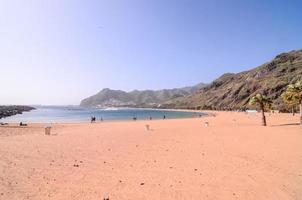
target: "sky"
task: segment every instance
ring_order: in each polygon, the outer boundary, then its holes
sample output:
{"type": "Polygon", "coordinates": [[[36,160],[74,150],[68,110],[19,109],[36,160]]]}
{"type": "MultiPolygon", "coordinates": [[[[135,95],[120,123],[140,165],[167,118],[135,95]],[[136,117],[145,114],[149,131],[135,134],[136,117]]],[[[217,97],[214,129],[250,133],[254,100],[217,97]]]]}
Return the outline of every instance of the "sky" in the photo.
{"type": "Polygon", "coordinates": [[[78,105],[83,98],[93,95],[104,88],[118,89],[129,91],[136,89],[154,89],[173,88],[193,85],[201,82],[209,83],[225,73],[230,72],[236,73],[256,67],[272,59],[280,53],[302,48],[302,1],[296,0],[152,0],[0,0],[0,104],[34,104],[57,105],[78,105]]]}

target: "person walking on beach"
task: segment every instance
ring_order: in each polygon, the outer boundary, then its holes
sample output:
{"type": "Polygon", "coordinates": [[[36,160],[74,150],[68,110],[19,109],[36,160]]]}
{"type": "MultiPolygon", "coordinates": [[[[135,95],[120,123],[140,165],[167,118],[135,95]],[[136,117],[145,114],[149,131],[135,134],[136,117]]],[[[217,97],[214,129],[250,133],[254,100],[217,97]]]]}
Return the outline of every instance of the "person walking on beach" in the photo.
{"type": "Polygon", "coordinates": [[[164,114],[163,119],[166,119],[166,116],[164,114]]]}

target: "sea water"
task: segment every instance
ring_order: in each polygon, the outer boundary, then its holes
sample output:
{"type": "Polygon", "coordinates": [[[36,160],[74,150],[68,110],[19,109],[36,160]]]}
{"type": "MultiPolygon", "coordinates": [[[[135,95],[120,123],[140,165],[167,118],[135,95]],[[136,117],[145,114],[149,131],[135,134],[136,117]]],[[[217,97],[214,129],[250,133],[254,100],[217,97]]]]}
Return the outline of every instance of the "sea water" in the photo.
{"type": "Polygon", "coordinates": [[[92,116],[96,117],[97,122],[102,119],[103,121],[110,120],[133,120],[134,117],[138,120],[149,120],[150,118],[155,119],[163,119],[165,115],[165,119],[187,118],[198,117],[204,115],[203,113],[199,113],[186,111],[175,111],[159,109],[152,109],[130,108],[107,108],[103,109],[97,108],[86,108],[75,106],[37,106],[36,109],[29,112],[24,112],[21,114],[1,119],[0,118],[0,122],[12,122],[17,123],[22,122],[27,123],[31,122],[42,123],[75,122],[89,122],[92,116]]]}

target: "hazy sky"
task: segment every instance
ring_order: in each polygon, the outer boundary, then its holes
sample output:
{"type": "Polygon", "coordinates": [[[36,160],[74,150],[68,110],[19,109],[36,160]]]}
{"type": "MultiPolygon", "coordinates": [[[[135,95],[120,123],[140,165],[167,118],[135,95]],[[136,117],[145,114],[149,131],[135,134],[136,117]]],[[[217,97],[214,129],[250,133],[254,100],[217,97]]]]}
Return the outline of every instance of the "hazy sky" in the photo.
{"type": "Polygon", "coordinates": [[[271,59],[278,53],[302,48],[302,1],[266,0],[227,0],[223,1],[207,0],[91,0],[0,0],[0,104],[78,104],[82,98],[89,96],[106,87],[123,90],[172,88],[191,85],[201,82],[210,82],[225,72],[237,72],[255,67],[271,59]]]}

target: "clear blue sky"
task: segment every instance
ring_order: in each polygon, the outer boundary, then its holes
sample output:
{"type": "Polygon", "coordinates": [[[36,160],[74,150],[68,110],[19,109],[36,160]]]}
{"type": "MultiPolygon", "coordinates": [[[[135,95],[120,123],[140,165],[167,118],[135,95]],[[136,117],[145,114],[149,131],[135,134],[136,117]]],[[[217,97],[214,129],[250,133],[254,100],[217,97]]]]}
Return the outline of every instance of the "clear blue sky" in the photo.
{"type": "Polygon", "coordinates": [[[81,99],[91,95],[106,87],[123,90],[172,88],[191,85],[201,82],[210,82],[225,72],[237,72],[255,67],[271,59],[279,53],[302,48],[302,0],[295,0],[223,0],[218,1],[212,0],[85,0],[80,1],[72,0],[1,0],[0,5],[0,104],[78,104],[81,99]]]}

